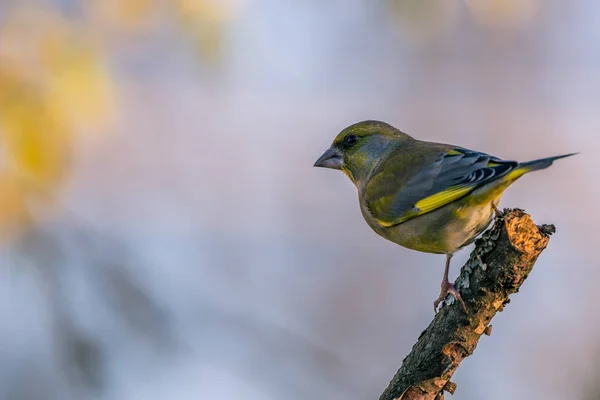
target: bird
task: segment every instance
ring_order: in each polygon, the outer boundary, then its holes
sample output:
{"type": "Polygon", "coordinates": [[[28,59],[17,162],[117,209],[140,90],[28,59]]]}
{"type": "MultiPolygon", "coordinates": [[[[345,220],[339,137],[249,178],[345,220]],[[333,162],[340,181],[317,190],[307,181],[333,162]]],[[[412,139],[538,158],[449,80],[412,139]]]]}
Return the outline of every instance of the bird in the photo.
{"type": "Polygon", "coordinates": [[[338,134],[329,148],[319,157],[313,166],[343,171],[357,188],[361,213],[367,224],[380,236],[403,247],[421,252],[445,255],[445,267],[439,296],[434,302],[434,311],[437,312],[439,303],[450,294],[467,309],[460,293],[448,279],[451,258],[457,251],[473,242],[490,224],[495,215],[501,215],[498,205],[503,192],[513,183],[526,173],[547,168],[556,160],[578,154],[572,153],[525,162],[510,161],[481,152],[454,145],[419,140],[382,121],[367,120],[350,125],[338,134]]]}

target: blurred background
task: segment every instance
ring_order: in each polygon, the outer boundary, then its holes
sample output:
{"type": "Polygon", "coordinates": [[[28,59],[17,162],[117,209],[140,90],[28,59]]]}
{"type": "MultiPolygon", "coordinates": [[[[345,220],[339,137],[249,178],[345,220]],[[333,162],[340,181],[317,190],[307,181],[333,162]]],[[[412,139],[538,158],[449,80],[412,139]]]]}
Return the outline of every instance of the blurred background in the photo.
{"type": "MultiPolygon", "coordinates": [[[[558,229],[521,292],[495,320],[492,337],[483,337],[474,356],[462,364],[453,380],[458,383],[456,399],[600,399],[600,320],[597,309],[600,272],[597,249],[600,195],[594,153],[599,148],[600,56],[600,3],[590,0],[9,0],[0,1],[0,399],[248,399],[377,399],[433,315],[432,304],[439,292],[444,257],[412,252],[377,237],[362,220],[352,183],[340,173],[311,167],[341,129],[363,119],[382,119],[421,139],[453,143],[519,161],[581,150],[582,154],[518,181],[504,197],[501,206],[525,208],[538,223],[554,223],[558,229]]],[[[453,277],[471,250],[464,250],[453,259],[453,277]]]]}

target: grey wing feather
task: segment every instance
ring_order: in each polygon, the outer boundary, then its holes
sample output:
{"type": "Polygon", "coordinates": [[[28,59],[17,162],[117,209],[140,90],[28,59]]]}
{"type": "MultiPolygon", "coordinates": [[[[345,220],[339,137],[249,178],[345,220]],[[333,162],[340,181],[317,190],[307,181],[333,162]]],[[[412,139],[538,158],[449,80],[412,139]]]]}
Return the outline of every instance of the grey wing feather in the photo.
{"type": "Polygon", "coordinates": [[[453,151],[442,155],[432,164],[423,169],[410,179],[398,193],[390,209],[394,215],[403,215],[409,212],[419,212],[414,205],[420,200],[458,185],[467,185],[474,189],[504,175],[516,167],[518,163],[514,161],[506,161],[484,153],[461,148],[457,148],[453,151]]]}

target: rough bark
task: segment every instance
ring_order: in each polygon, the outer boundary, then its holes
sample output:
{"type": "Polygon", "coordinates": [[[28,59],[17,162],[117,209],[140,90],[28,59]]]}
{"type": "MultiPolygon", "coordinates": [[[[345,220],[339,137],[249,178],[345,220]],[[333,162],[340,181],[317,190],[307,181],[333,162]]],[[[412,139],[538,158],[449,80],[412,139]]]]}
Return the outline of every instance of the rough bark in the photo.
{"type": "Polygon", "coordinates": [[[531,271],[537,258],[548,243],[550,234],[555,231],[552,225],[535,226],[529,215],[518,209],[510,210],[506,209],[502,218],[497,218],[493,227],[487,231],[476,242],[476,246],[469,259],[463,267],[455,284],[467,306],[467,314],[459,303],[452,302],[453,298],[449,297],[428,327],[421,334],[409,355],[404,359],[402,365],[379,400],[442,400],[445,391],[453,393],[456,385],[450,381],[453,374],[464,359],[473,353],[482,334],[491,334],[490,322],[496,313],[503,310],[511,294],[517,292],[531,271]]]}

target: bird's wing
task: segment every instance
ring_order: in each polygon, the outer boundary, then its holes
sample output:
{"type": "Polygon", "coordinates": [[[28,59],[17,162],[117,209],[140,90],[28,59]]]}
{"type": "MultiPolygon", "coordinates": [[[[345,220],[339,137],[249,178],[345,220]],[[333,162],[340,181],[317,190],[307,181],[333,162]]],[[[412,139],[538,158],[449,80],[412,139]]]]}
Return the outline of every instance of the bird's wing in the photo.
{"type": "Polygon", "coordinates": [[[380,169],[382,173],[375,172],[371,180],[365,189],[364,197],[365,205],[371,214],[381,226],[388,227],[399,224],[426,213],[430,212],[456,200],[470,193],[477,188],[503,176],[518,167],[518,163],[514,161],[505,161],[487,154],[462,148],[450,148],[433,154],[431,160],[423,167],[411,170],[394,168],[394,163],[385,163],[390,165],[380,169]]]}

